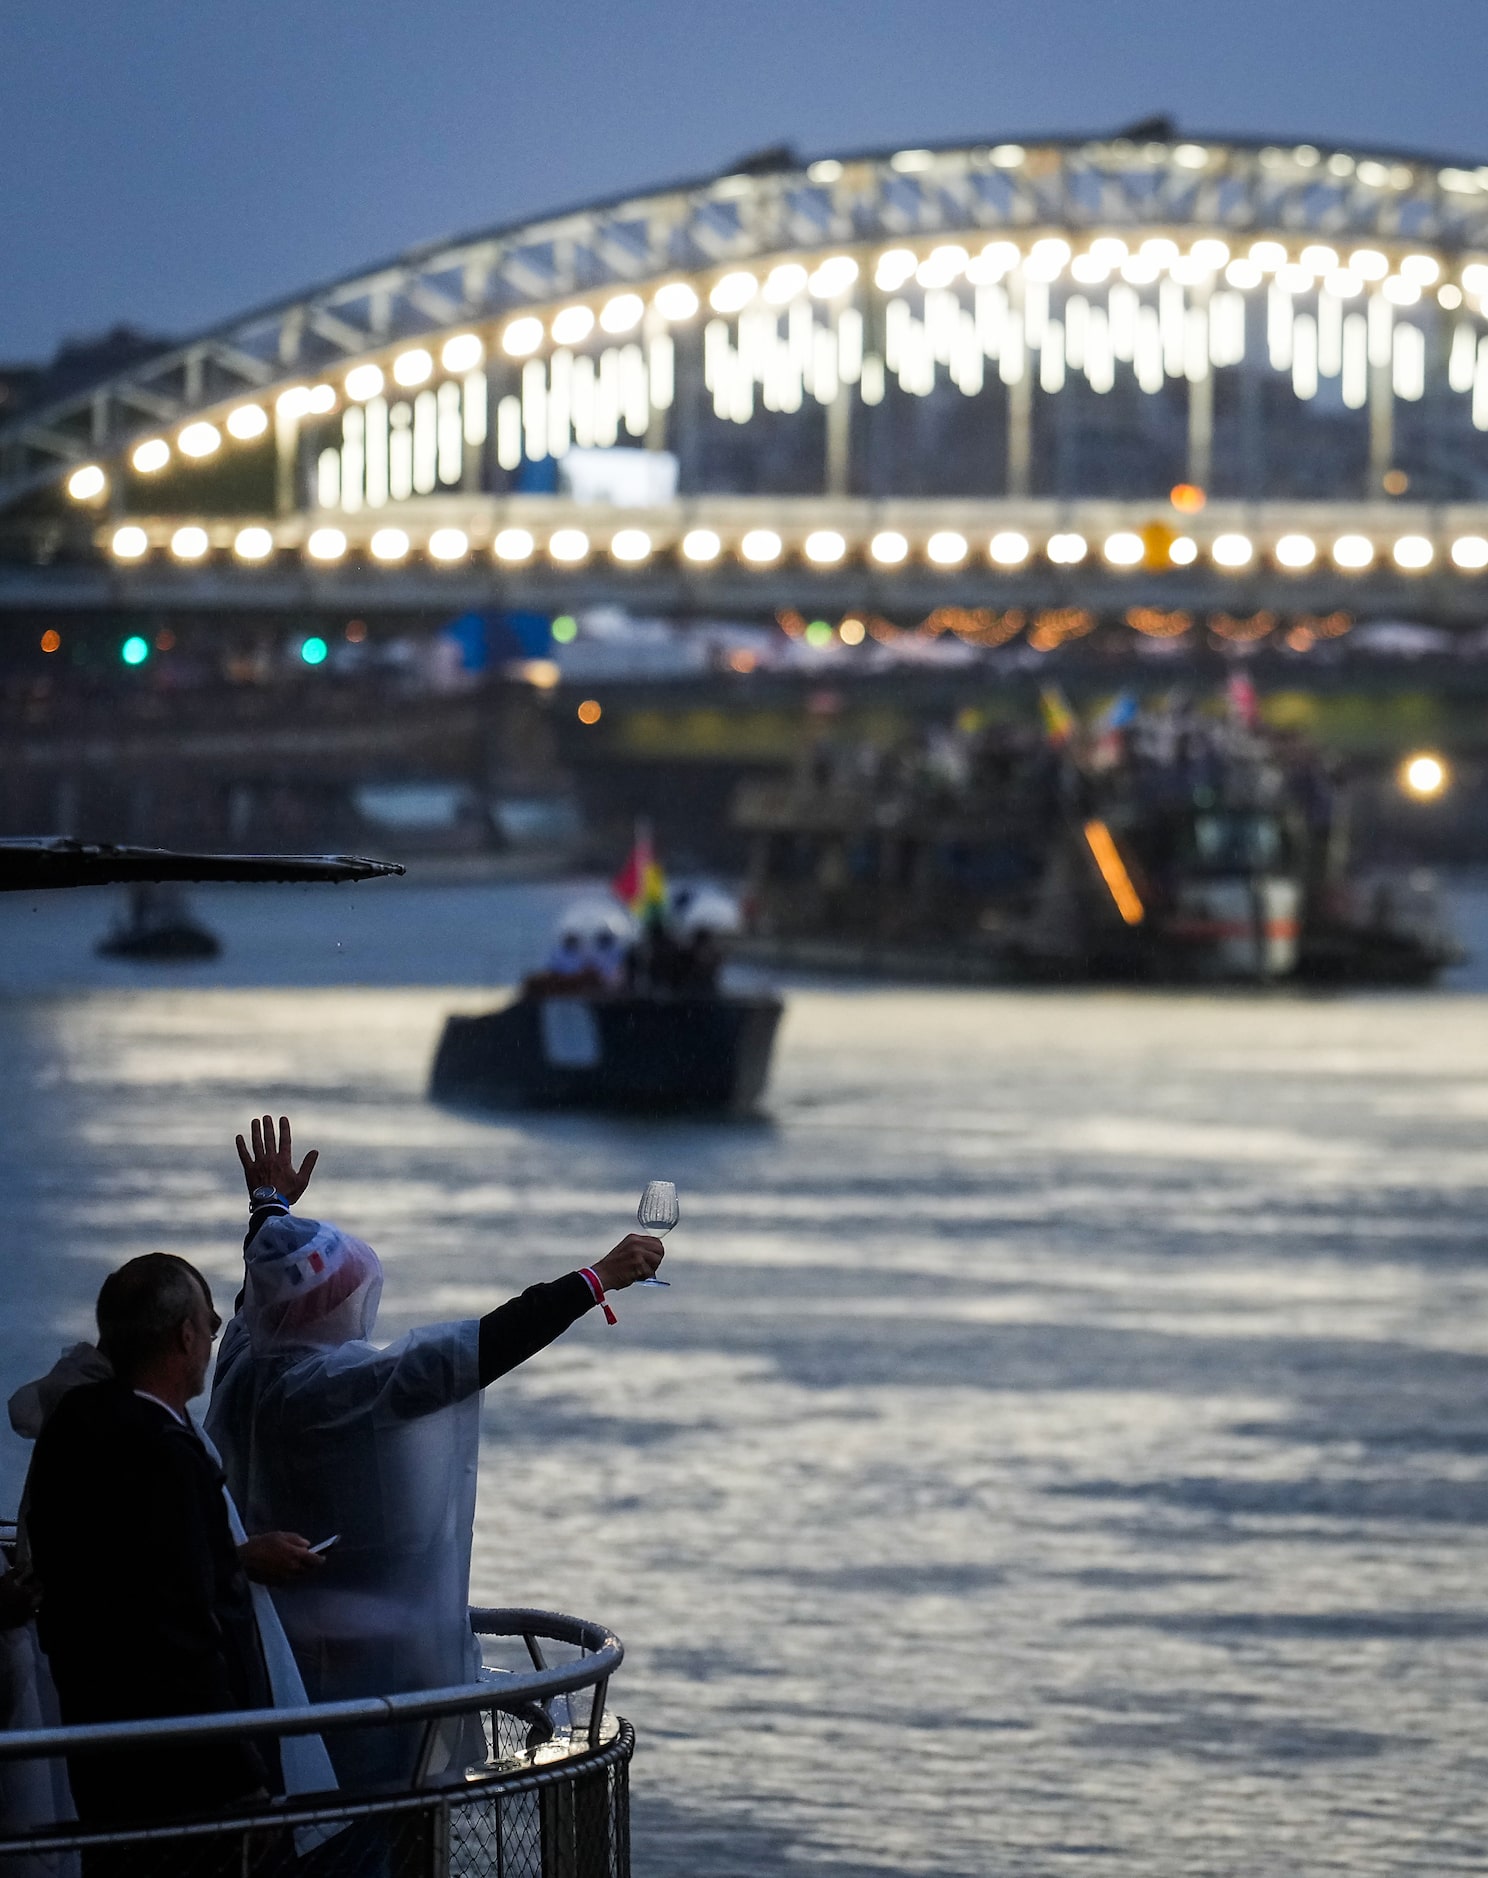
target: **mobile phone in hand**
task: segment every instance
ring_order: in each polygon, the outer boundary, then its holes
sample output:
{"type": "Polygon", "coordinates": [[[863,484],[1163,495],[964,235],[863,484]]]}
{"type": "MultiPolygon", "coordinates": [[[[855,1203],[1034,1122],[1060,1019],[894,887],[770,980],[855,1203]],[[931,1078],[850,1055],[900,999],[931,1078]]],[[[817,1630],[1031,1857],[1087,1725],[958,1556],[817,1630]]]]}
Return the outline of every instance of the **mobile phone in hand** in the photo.
{"type": "Polygon", "coordinates": [[[337,1544],[340,1539],[341,1535],[337,1533],[308,1548],[312,1553],[322,1555],[337,1544]]]}

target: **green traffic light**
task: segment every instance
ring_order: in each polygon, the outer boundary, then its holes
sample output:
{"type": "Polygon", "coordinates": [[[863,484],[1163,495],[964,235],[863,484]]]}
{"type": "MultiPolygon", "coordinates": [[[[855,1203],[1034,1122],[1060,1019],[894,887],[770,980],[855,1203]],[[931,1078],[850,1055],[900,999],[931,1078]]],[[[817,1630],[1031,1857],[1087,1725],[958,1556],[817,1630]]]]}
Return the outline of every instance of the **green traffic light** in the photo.
{"type": "Polygon", "coordinates": [[[149,656],[149,646],[147,640],[139,635],[132,635],[123,642],[120,655],[126,665],[135,666],[141,665],[149,656]]]}

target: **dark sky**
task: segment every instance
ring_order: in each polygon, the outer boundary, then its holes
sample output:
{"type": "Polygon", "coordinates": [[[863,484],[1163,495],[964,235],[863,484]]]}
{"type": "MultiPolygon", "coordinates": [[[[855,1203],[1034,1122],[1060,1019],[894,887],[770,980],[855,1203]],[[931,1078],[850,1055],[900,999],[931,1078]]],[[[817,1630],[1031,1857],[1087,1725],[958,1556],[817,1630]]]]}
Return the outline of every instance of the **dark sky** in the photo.
{"type": "Polygon", "coordinates": [[[1488,0],[956,0],[603,0],[517,5],[490,0],[0,0],[0,360],[48,355],[60,338],[124,320],[181,334],[429,239],[641,186],[712,172],[746,151],[787,140],[809,155],[935,140],[1105,129],[1162,110],[1190,129],[1381,143],[1488,157],[1488,0]]]}

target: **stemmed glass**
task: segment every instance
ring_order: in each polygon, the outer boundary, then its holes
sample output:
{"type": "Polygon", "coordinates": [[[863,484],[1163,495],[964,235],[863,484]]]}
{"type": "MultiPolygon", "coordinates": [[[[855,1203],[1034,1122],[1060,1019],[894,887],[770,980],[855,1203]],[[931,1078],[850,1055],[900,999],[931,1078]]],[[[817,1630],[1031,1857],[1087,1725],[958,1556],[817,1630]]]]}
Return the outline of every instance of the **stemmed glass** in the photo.
{"type": "MultiPolygon", "coordinates": [[[[645,1187],[638,1206],[637,1219],[642,1231],[653,1236],[662,1237],[678,1223],[680,1214],[676,1186],[668,1181],[651,1181],[645,1187]]],[[[656,1286],[668,1286],[670,1282],[654,1276],[636,1282],[656,1286]]]]}

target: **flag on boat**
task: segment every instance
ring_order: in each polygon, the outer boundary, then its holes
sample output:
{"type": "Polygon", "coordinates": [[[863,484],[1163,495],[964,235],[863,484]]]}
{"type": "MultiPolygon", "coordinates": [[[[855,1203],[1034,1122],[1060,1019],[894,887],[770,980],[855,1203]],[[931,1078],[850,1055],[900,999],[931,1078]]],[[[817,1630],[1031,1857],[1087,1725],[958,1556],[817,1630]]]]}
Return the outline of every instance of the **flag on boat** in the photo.
{"type": "Polygon", "coordinates": [[[1047,735],[1050,743],[1057,748],[1062,748],[1071,738],[1078,726],[1077,721],[1061,690],[1055,686],[1041,687],[1040,702],[1047,735]]]}
{"type": "Polygon", "coordinates": [[[1230,710],[1234,719],[1249,729],[1256,728],[1259,716],[1258,696],[1253,682],[1248,673],[1238,670],[1230,674],[1227,683],[1227,693],[1230,710]]]}
{"type": "Polygon", "coordinates": [[[665,874],[655,854],[649,831],[638,827],[629,857],[611,883],[614,894],[635,916],[640,917],[664,907],[668,898],[665,874]]]}

